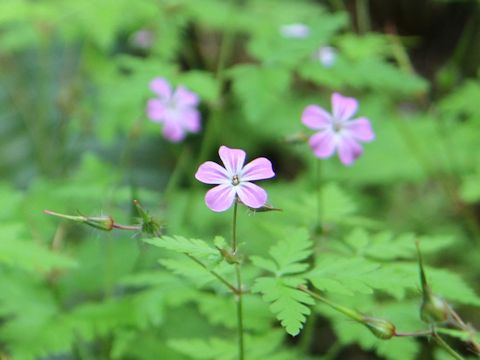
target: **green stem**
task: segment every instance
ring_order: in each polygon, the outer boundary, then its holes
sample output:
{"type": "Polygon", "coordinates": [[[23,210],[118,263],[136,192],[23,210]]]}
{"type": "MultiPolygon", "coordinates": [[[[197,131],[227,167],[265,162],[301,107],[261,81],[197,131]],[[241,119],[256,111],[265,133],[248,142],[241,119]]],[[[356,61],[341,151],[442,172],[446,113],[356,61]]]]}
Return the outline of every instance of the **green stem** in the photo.
{"type": "Polygon", "coordinates": [[[169,179],[165,188],[164,194],[168,195],[176,187],[178,183],[178,179],[179,179],[182,173],[183,168],[189,153],[190,153],[189,149],[185,143],[183,147],[183,148],[178,158],[173,171],[169,178],[169,179]]]}
{"type": "MultiPolygon", "coordinates": [[[[244,331],[243,324],[243,314],[242,283],[241,274],[240,263],[235,263],[235,269],[237,285],[238,292],[236,293],[237,297],[237,318],[238,340],[238,356],[239,360],[244,360],[244,342],[243,335],[244,331]]],[[[237,216],[238,202],[236,197],[234,203],[233,215],[232,232],[232,249],[234,256],[237,251],[237,216]]]]}
{"type": "Polygon", "coordinates": [[[364,34],[370,30],[369,5],[369,0],[356,0],[355,2],[356,12],[358,31],[360,34],[364,34]]]}
{"type": "Polygon", "coordinates": [[[189,254],[185,253],[185,255],[191,259],[193,261],[206,270],[216,278],[236,295],[241,296],[241,288],[237,288],[229,282],[219,274],[213,270],[209,269],[208,267],[195,257],[189,254]]]}
{"type": "Polygon", "coordinates": [[[432,336],[433,334],[432,330],[421,330],[423,331],[407,332],[396,332],[395,335],[397,337],[408,337],[427,336],[432,336]]]}
{"type": "Polygon", "coordinates": [[[240,268],[240,264],[236,264],[235,267],[236,271],[237,283],[237,287],[239,291],[237,295],[237,313],[238,335],[238,356],[239,360],[244,360],[244,343],[243,334],[244,330],[243,325],[243,309],[242,288],[242,284],[240,268]]]}
{"type": "Polygon", "coordinates": [[[232,251],[233,255],[235,255],[237,251],[237,238],[236,234],[237,226],[237,216],[238,202],[236,197],[235,196],[233,213],[232,232],[232,251]]]}
{"type": "Polygon", "coordinates": [[[433,338],[437,343],[442,348],[455,359],[458,360],[464,360],[464,358],[459,354],[444,341],[438,334],[434,332],[433,334],[433,338]]]}
{"type": "Polygon", "coordinates": [[[304,292],[310,295],[314,298],[320,301],[329,306],[335,310],[342,313],[353,320],[359,322],[363,323],[365,317],[356,311],[335,303],[314,292],[310,291],[309,289],[302,285],[301,285],[297,288],[304,292]]]}
{"type": "Polygon", "coordinates": [[[323,185],[322,180],[321,161],[317,159],[316,160],[316,175],[317,197],[317,230],[321,231],[322,229],[322,214],[323,210],[322,203],[322,191],[323,185]]]}

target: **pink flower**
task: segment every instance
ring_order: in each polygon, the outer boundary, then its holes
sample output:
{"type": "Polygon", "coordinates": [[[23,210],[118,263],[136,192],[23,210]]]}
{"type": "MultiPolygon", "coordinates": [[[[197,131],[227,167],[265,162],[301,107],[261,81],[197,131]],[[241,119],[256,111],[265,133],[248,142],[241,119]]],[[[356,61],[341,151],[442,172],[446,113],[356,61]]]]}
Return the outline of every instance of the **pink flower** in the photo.
{"type": "Polygon", "coordinates": [[[151,90],[156,93],[157,97],[148,101],[147,108],[147,115],[153,122],[163,123],[163,133],[164,137],[173,142],[177,142],[182,141],[185,137],[187,132],[195,133],[199,132],[201,127],[200,118],[200,113],[197,109],[199,101],[198,95],[188,90],[182,86],[178,86],[174,92],[167,80],[163,78],[155,78],[150,83],[151,90]]]}
{"type": "Polygon", "coordinates": [[[237,197],[247,206],[253,208],[259,208],[266,204],[267,194],[265,190],[249,181],[252,181],[273,178],[275,174],[272,169],[272,163],[267,159],[262,157],[255,159],[244,166],[246,152],[240,149],[231,149],[223,145],[219,149],[219,155],[225,167],[222,167],[216,163],[211,161],[207,161],[201,165],[195,175],[196,179],[204,183],[217,185],[206,193],[205,200],[207,206],[213,211],[220,212],[227,210],[233,203],[237,197]]]}
{"type": "Polygon", "coordinates": [[[343,96],[338,93],[332,94],[332,115],[319,106],[315,105],[310,105],[305,108],[302,115],[302,123],[312,129],[319,131],[309,138],[309,143],[315,155],[320,158],[326,158],[330,157],[337,151],[341,162],[346,165],[351,165],[362,154],[363,150],[360,142],[371,142],[375,137],[370,122],[367,118],[363,117],[355,119],[351,119],[356,112],[358,107],[358,103],[356,99],[343,96]]]}

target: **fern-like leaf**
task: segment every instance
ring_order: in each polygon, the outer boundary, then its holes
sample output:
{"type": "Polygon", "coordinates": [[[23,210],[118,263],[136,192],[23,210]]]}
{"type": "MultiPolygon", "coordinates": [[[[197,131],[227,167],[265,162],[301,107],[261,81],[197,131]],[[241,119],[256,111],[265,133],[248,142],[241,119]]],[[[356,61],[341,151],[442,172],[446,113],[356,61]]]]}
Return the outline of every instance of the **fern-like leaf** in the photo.
{"type": "Polygon", "coordinates": [[[267,302],[271,303],[270,308],[282,325],[290,335],[294,336],[299,333],[306,319],[306,316],[310,314],[310,308],[306,305],[314,305],[314,300],[307,294],[297,289],[297,286],[305,283],[304,280],[296,278],[265,278],[258,278],[252,291],[262,293],[263,299],[267,302]]]}

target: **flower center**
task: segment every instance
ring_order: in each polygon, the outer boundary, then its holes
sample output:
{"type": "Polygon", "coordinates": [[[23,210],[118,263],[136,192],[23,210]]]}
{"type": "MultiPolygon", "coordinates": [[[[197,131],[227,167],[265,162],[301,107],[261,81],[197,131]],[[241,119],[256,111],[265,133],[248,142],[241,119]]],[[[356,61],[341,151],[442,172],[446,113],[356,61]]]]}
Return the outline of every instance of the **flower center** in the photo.
{"type": "Polygon", "coordinates": [[[335,119],[333,119],[333,123],[332,124],[334,132],[338,133],[339,132],[343,129],[343,125],[341,120],[335,119]]]}
{"type": "Polygon", "coordinates": [[[238,185],[239,185],[240,181],[239,177],[237,176],[239,175],[235,175],[232,177],[231,184],[235,186],[238,185]]]}

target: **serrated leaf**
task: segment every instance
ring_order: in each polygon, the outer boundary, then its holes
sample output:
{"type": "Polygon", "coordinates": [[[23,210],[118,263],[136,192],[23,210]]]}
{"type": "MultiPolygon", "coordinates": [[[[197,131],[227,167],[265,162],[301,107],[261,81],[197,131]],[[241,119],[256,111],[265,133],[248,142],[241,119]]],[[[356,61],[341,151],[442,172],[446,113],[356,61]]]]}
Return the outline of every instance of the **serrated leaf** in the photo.
{"type": "Polygon", "coordinates": [[[357,293],[369,294],[373,292],[372,287],[365,280],[365,276],[370,274],[379,268],[378,264],[360,258],[352,259],[342,258],[331,256],[318,260],[315,268],[307,274],[307,278],[312,282],[315,287],[323,291],[332,292],[348,295],[353,295],[357,293]]]}
{"type": "Polygon", "coordinates": [[[253,291],[262,293],[264,301],[271,303],[270,308],[282,325],[290,335],[295,336],[299,333],[306,319],[306,315],[310,315],[310,308],[306,305],[313,305],[314,301],[307,293],[295,288],[299,285],[304,283],[303,279],[293,278],[264,278],[257,279],[252,289],[253,291]]]}
{"type": "Polygon", "coordinates": [[[192,359],[235,359],[237,355],[236,343],[233,341],[229,341],[218,338],[212,338],[207,340],[199,339],[177,339],[168,341],[168,345],[180,353],[187,356],[192,359]]]}
{"type": "Polygon", "coordinates": [[[267,259],[265,259],[259,256],[252,256],[249,258],[253,264],[257,267],[270,272],[272,273],[276,273],[278,271],[278,267],[276,263],[274,261],[267,259]]]}
{"type": "Polygon", "coordinates": [[[188,254],[197,257],[201,258],[210,257],[218,257],[220,253],[216,249],[206,243],[205,241],[197,239],[190,239],[179,236],[164,236],[160,238],[143,239],[145,242],[155,246],[180,253],[188,254]]]}
{"type": "Polygon", "coordinates": [[[405,233],[395,237],[391,232],[386,231],[375,234],[370,234],[362,228],[356,228],[347,237],[345,241],[354,251],[356,255],[364,256],[369,258],[381,260],[408,259],[416,259],[415,240],[420,241],[423,252],[432,252],[437,251],[449,245],[453,242],[453,237],[449,236],[425,236],[419,237],[412,233],[405,233]]]}
{"type": "Polygon", "coordinates": [[[219,281],[209,270],[213,270],[223,275],[232,273],[233,269],[228,263],[214,264],[210,264],[208,270],[190,258],[184,256],[183,257],[164,259],[160,259],[159,263],[173,273],[187,279],[192,283],[199,287],[202,287],[213,281],[219,281]]]}
{"type": "Polygon", "coordinates": [[[276,245],[272,246],[269,253],[274,261],[257,256],[252,256],[251,259],[254,265],[273,273],[278,277],[303,272],[308,268],[309,264],[304,262],[312,253],[312,242],[307,231],[301,228],[297,229],[282,230],[281,233],[283,237],[276,245]]]}
{"type": "Polygon", "coordinates": [[[308,258],[312,253],[312,248],[313,244],[306,229],[297,229],[285,233],[285,238],[272,247],[269,252],[272,257],[276,262],[278,267],[277,276],[280,276],[302,272],[308,268],[308,264],[301,262],[308,258]]]}

